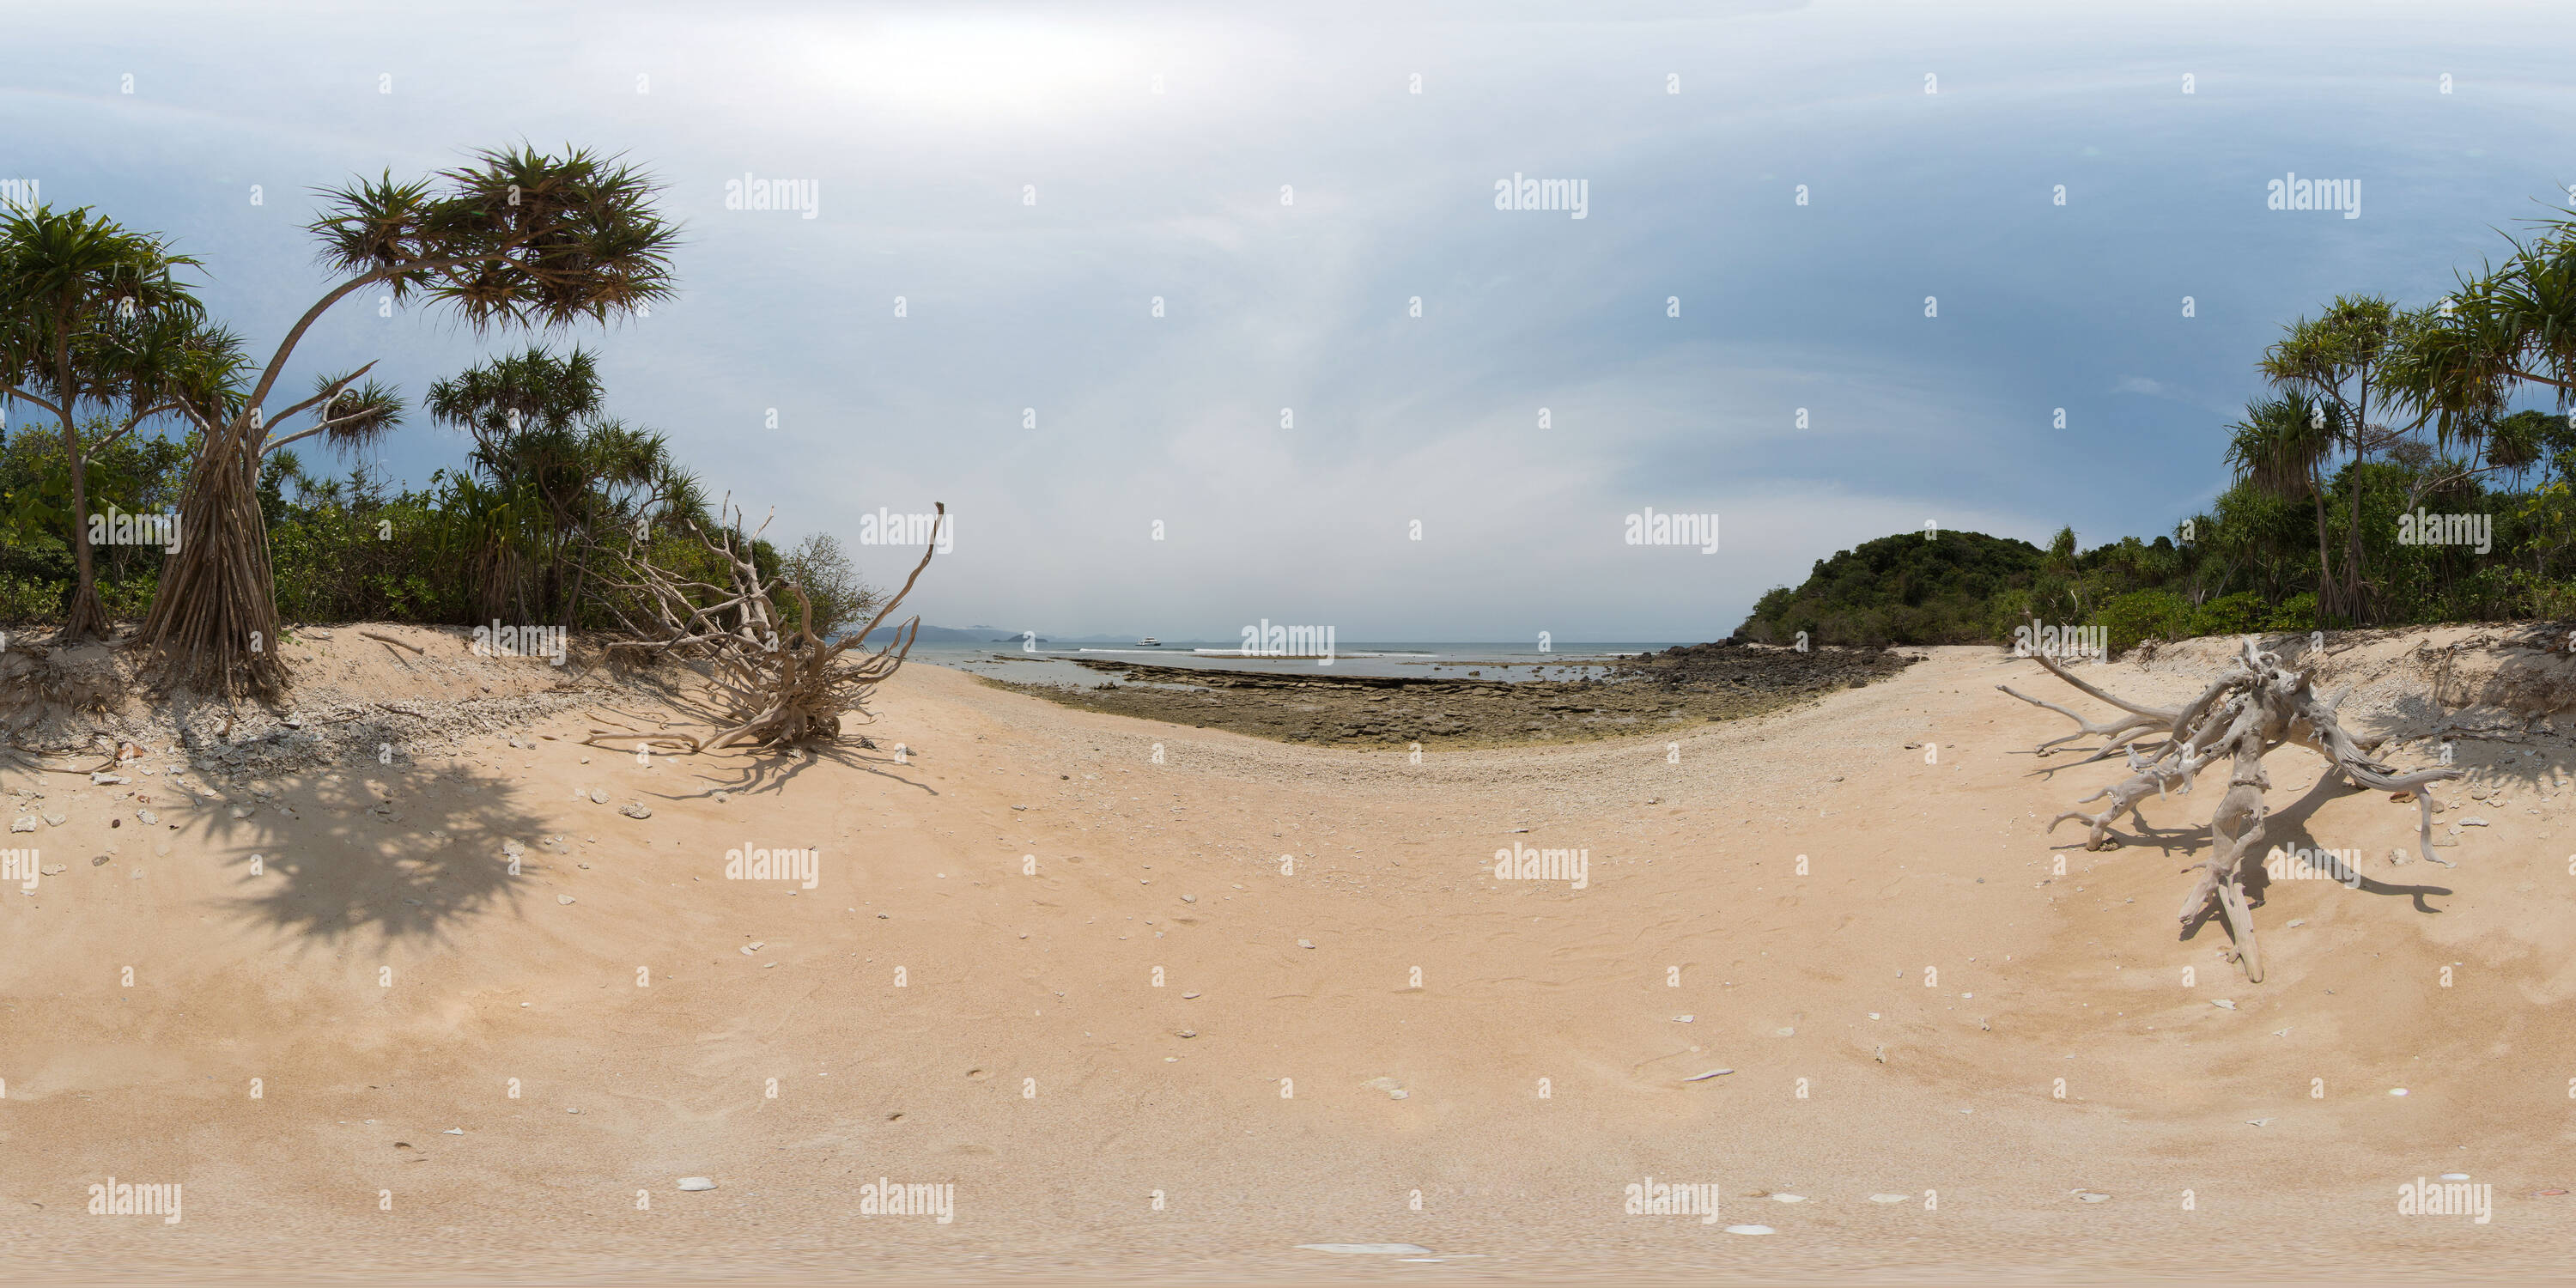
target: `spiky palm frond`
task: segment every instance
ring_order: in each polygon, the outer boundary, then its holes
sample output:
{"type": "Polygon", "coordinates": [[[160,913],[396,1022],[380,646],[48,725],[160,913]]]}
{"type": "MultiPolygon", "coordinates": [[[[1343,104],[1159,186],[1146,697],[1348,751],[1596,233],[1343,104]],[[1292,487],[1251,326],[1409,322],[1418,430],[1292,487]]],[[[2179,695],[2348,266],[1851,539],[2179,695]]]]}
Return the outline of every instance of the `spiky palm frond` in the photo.
{"type": "Polygon", "coordinates": [[[2245,417],[2231,425],[2226,459],[2240,479],[2248,480],[2272,495],[2295,499],[2306,497],[2314,490],[2319,466],[2331,456],[2343,435],[2340,410],[2296,392],[2249,403],[2245,417]]]}

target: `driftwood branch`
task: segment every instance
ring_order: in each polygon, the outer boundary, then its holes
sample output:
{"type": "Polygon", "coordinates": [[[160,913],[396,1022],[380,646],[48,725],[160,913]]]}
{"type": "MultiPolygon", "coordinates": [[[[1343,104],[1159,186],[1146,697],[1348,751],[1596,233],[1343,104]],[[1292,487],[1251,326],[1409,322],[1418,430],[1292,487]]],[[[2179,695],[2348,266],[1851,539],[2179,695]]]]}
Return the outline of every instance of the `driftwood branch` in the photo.
{"type": "Polygon", "coordinates": [[[811,740],[837,741],[842,714],[864,709],[866,695],[900,669],[919,630],[918,616],[896,626],[884,647],[866,653],[864,645],[911,590],[935,553],[935,538],[903,584],[864,626],[835,643],[827,643],[812,630],[812,606],[803,588],[784,576],[763,581],[736,513],[737,523],[712,535],[691,525],[690,529],[721,570],[722,583],[696,580],[655,564],[634,540],[616,560],[609,582],[625,605],[614,609],[632,637],[609,644],[609,649],[682,658],[700,669],[723,715],[725,726],[707,735],[593,728],[586,744],[649,745],[689,755],[743,744],[773,749],[811,740]],[[796,611],[791,624],[780,609],[780,594],[792,596],[796,611]]]}
{"type": "Polygon", "coordinates": [[[2371,758],[2339,724],[2336,713],[2351,687],[2323,699],[2314,692],[2310,673],[2289,669],[2248,635],[2236,663],[2190,703],[2178,708],[2148,707],[2125,701],[2084,682],[2044,655],[2036,657],[2042,666],[2074,686],[2131,714],[2109,722],[2095,722],[2067,708],[1997,686],[2012,697],[2065,714],[2079,725],[2076,733],[2042,742],[2038,753],[2089,734],[2105,742],[2086,763],[2124,752],[2132,776],[2077,801],[2109,800],[2096,814],[2071,809],[2051,819],[2050,830],[2070,818],[2088,823],[2087,849],[2099,850],[2112,843],[2111,826],[2151,794],[2161,797],[2174,787],[2187,792],[2200,771],[2224,760],[2233,766],[2228,790],[2211,817],[2211,852],[2178,917],[2187,926],[2208,915],[2214,903],[2235,940],[2229,956],[2257,983],[2264,974],[2244,887],[2266,819],[2264,755],[2289,741],[2307,745],[2329,761],[2330,769],[2358,786],[2412,795],[2418,807],[2421,852],[2432,857],[2430,784],[2462,776],[2448,766],[2405,773],[2371,758]],[[2142,750],[2135,739],[2160,731],[2166,739],[2142,750]]]}

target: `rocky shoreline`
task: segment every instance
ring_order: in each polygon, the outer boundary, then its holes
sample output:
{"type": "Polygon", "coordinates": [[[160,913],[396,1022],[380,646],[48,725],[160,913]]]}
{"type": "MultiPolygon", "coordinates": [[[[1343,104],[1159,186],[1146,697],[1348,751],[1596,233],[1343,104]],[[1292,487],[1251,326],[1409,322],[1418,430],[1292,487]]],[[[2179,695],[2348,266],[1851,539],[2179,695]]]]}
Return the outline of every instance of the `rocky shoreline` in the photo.
{"type": "Polygon", "coordinates": [[[1619,661],[1599,680],[1508,682],[1438,677],[1295,674],[1220,670],[1079,658],[1077,664],[1113,677],[1088,688],[983,678],[989,684],[1083,709],[1298,743],[1392,748],[1520,745],[1637,736],[1752,715],[1896,674],[1918,658],[1894,651],[1834,648],[1804,652],[1760,646],[1700,645],[1619,661]]]}

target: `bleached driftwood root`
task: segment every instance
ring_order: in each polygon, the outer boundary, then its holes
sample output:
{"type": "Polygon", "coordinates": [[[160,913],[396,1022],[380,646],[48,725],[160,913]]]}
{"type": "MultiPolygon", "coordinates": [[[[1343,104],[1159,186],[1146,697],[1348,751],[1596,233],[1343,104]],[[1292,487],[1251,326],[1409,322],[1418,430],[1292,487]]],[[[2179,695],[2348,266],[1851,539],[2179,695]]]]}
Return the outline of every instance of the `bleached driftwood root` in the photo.
{"type": "Polygon", "coordinates": [[[836,740],[842,713],[863,710],[866,694],[899,670],[918,631],[918,616],[896,627],[888,644],[851,662],[843,654],[860,649],[907,595],[933,556],[935,540],[899,590],[883,602],[865,626],[832,645],[813,632],[811,603],[801,586],[783,577],[762,579],[751,548],[759,533],[742,533],[738,523],[713,535],[696,533],[729,584],[693,580],[658,566],[637,549],[627,551],[612,585],[653,614],[649,625],[615,609],[634,639],[611,643],[608,648],[670,655],[696,665],[722,709],[727,726],[709,735],[594,729],[586,742],[592,745],[650,744],[671,753],[700,753],[737,745],[779,749],[799,742],[836,740]],[[791,624],[780,611],[776,596],[793,594],[799,613],[791,624]]]}
{"type": "Polygon", "coordinates": [[[2185,926],[2208,914],[2214,900],[2235,941],[2230,955],[2255,983],[2264,976],[2244,886],[2267,816],[2262,793],[2270,786],[2261,759],[2274,748],[2292,740],[2312,747],[2356,786],[2412,795],[2418,806],[2421,853],[2432,853],[2430,784],[2462,775],[2447,767],[2404,773],[2370,758],[2340,726],[2334,714],[2349,690],[2319,699],[2307,672],[2290,670],[2248,635],[2236,665],[2182,707],[2149,707],[2126,701],[2085,682],[2045,655],[2035,657],[2043,667],[2085,693],[2123,709],[2126,717],[2097,723],[2067,708],[1997,686],[2012,697],[2062,713],[2078,723],[2078,732],[2039,744],[2038,753],[2087,734],[2104,738],[2104,745],[2078,765],[2123,752],[2132,776],[2077,801],[2109,800],[2098,814],[2069,810],[2051,819],[2050,830],[2071,817],[2088,823],[2087,849],[2099,850],[2111,842],[2110,827],[2152,793],[2161,798],[2173,787],[2187,793],[2201,770],[2224,759],[2232,764],[2230,786],[2210,821],[2212,849],[2179,915],[2185,926]],[[2139,746],[2139,738],[2161,732],[2164,740],[2139,746]]]}

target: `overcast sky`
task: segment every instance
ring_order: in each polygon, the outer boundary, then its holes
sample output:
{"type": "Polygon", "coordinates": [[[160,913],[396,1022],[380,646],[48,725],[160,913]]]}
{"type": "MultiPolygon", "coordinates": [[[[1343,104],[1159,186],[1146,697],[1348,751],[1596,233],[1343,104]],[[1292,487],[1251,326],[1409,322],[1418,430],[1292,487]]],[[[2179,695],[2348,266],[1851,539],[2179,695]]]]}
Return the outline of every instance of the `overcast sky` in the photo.
{"type": "MultiPolygon", "coordinates": [[[[861,512],[952,507],[958,530],[912,601],[931,623],[1227,639],[1256,619],[1335,625],[1342,640],[1683,640],[1724,635],[1763,590],[1862,540],[1935,523],[2039,541],[2068,523],[2088,542],[2166,532],[2224,486],[2224,427],[2259,388],[2252,364],[2283,323],[2345,291],[2430,301],[2576,182],[2569,6],[1860,4],[1060,5],[10,4],[0,56],[0,175],[176,240],[206,263],[203,297],[263,355],[328,284],[313,256],[314,190],[385,170],[412,178],[516,140],[621,151],[659,175],[685,232],[678,300],[628,324],[561,335],[600,352],[615,414],[666,433],[712,491],[778,514],[772,536],[838,533],[874,581],[898,580],[910,556],[858,544],[861,512]],[[1722,515],[1720,550],[1626,545],[1625,517],[1645,510],[1722,515]],[[2359,181],[2359,215],[2266,209],[2266,183],[2286,175],[2359,181]],[[1584,212],[1496,210],[1496,181],[1518,176],[1583,181],[1584,212]],[[814,213],[726,209],[727,180],[810,180],[814,213]]],[[[343,304],[301,349],[288,388],[371,359],[410,396],[517,337],[482,339],[426,308],[380,317],[371,297],[343,304]]],[[[464,439],[417,418],[382,454],[401,480],[462,463],[464,439]]]]}

